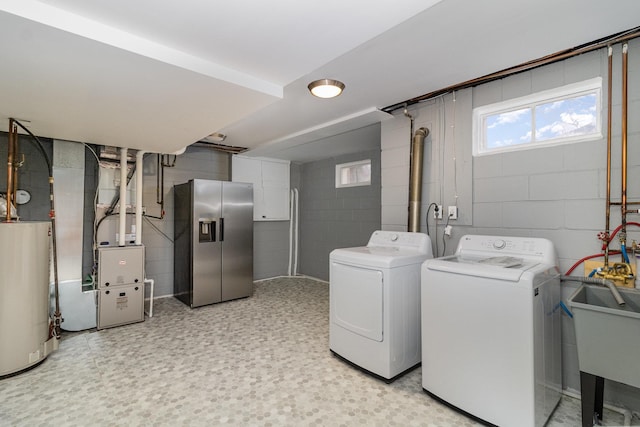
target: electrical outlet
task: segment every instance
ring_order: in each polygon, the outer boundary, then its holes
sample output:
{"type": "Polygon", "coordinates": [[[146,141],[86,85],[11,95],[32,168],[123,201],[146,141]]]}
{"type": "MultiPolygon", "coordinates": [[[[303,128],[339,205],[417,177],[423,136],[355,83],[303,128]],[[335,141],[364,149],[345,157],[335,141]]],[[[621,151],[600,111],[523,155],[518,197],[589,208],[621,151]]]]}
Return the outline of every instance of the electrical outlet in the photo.
{"type": "Polygon", "coordinates": [[[442,219],[443,217],[443,206],[441,205],[436,205],[433,214],[434,219],[442,219]]]}
{"type": "Polygon", "coordinates": [[[449,206],[448,209],[448,218],[454,220],[456,220],[458,217],[458,210],[457,206],[449,206]]]}

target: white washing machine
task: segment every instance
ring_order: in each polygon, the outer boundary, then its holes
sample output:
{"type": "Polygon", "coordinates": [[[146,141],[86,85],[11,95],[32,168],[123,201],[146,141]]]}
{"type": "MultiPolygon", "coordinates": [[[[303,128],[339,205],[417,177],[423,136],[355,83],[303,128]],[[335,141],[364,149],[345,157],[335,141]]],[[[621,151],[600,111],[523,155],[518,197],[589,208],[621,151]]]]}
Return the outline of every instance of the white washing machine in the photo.
{"type": "Polygon", "coordinates": [[[483,421],[502,426],[543,426],[558,404],[562,390],[560,282],[555,249],[548,239],[534,238],[480,236],[467,235],[462,237],[454,255],[426,261],[422,267],[422,386],[427,393],[483,421]]]}
{"type": "Polygon", "coordinates": [[[420,269],[423,262],[432,257],[431,240],[425,233],[374,231],[366,247],[335,249],[330,255],[330,349],[334,354],[381,379],[390,382],[409,370],[419,365],[421,361],[420,330],[420,269]]]}

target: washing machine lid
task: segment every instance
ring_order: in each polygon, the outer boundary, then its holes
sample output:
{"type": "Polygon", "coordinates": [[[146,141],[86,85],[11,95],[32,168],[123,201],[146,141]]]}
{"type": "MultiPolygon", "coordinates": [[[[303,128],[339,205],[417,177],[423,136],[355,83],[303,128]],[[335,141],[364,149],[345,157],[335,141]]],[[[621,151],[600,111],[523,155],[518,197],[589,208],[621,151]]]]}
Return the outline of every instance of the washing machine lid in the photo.
{"type": "Polygon", "coordinates": [[[512,256],[477,256],[453,255],[449,256],[425,261],[424,265],[428,270],[493,279],[514,282],[518,282],[525,272],[539,265],[541,263],[512,256]]]}
{"type": "Polygon", "coordinates": [[[411,249],[379,246],[366,246],[364,247],[343,248],[333,250],[330,255],[330,261],[364,267],[385,268],[393,268],[415,264],[421,264],[431,256],[423,252],[411,249]]]}

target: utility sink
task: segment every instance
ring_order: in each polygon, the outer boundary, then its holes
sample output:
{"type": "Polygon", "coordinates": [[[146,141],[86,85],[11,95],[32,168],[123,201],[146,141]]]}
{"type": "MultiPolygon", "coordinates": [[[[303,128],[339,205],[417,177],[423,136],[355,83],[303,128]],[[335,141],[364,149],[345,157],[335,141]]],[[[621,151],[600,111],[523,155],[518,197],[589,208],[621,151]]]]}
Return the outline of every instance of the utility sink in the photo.
{"type": "Polygon", "coordinates": [[[640,354],[640,291],[633,289],[617,288],[627,304],[621,306],[617,304],[610,290],[604,286],[582,284],[568,300],[569,305],[573,313],[580,371],[630,385],[634,387],[640,387],[640,370],[638,366],[640,354]]]}

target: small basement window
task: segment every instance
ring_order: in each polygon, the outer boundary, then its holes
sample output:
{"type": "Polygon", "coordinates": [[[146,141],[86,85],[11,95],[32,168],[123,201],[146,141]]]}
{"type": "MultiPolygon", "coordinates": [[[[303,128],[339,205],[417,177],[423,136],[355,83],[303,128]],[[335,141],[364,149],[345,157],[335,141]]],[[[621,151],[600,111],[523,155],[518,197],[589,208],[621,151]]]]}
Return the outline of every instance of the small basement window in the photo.
{"type": "Polygon", "coordinates": [[[371,159],[364,160],[336,165],[336,188],[360,186],[371,185],[371,159]]]}
{"type": "Polygon", "coordinates": [[[602,138],[601,99],[602,79],[600,77],[515,99],[478,107],[473,110],[473,155],[476,156],[591,140],[602,138]]]}

